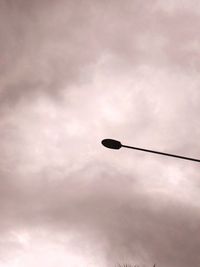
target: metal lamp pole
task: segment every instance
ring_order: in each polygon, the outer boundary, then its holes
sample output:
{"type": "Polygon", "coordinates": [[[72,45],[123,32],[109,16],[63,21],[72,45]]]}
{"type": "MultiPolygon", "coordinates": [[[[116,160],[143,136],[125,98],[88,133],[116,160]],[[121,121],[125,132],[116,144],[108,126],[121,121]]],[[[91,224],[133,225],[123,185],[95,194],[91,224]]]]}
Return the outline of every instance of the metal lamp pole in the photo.
{"type": "Polygon", "coordinates": [[[138,150],[140,151],[152,153],[166,156],[173,157],[181,159],[193,161],[198,162],[200,162],[200,160],[198,159],[188,157],[177,155],[161,152],[156,151],[142,148],[135,147],[124,145],[122,145],[120,141],[115,140],[111,139],[103,139],[101,143],[106,147],[112,149],[116,149],[116,150],[121,148],[122,147],[138,150]]]}

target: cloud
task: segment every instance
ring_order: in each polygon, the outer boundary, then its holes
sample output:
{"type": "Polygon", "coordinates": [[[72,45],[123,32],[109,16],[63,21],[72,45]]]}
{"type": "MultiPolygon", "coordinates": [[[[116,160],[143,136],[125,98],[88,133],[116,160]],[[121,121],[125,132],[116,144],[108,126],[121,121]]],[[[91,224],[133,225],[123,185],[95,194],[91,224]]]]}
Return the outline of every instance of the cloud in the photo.
{"type": "Polygon", "coordinates": [[[198,252],[199,242],[197,234],[199,227],[199,183],[198,164],[124,149],[119,151],[107,150],[100,144],[101,140],[107,137],[118,139],[124,144],[158,150],[198,158],[199,116],[199,97],[198,29],[199,17],[198,10],[194,7],[195,1],[188,3],[175,1],[168,6],[162,1],[125,1],[33,1],[1,1],[0,12],[1,56],[0,97],[1,104],[0,111],[0,207],[1,213],[0,232],[2,237],[0,245],[0,266],[35,266],[35,258],[38,265],[53,266],[108,266],[127,261],[140,264],[179,267],[191,265],[197,266],[200,260],[198,252]]]}

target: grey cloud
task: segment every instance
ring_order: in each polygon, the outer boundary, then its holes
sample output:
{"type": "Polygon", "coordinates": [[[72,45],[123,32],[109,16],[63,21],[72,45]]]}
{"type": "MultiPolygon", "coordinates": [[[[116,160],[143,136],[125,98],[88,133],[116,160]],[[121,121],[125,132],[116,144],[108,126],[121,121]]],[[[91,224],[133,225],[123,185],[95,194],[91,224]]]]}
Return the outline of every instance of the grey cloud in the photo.
{"type": "MultiPolygon", "coordinates": [[[[100,56],[107,52],[113,55],[120,60],[118,64],[128,64],[133,66],[145,63],[151,50],[155,52],[154,59],[157,54],[157,44],[159,47],[159,40],[160,36],[164,38],[165,48],[161,47],[169,57],[170,53],[174,59],[172,47],[174,47],[176,55],[181,49],[172,45],[174,38],[180,35],[179,42],[182,42],[182,36],[191,37],[197,32],[197,28],[191,27],[187,28],[183,25],[182,30],[183,34],[179,34],[179,26],[176,21],[178,20],[181,25],[188,18],[182,15],[179,16],[169,17],[165,14],[154,11],[152,0],[144,5],[138,1],[133,2],[127,1],[127,5],[118,0],[114,6],[112,1],[107,2],[74,1],[58,1],[56,5],[52,2],[41,1],[43,3],[36,1],[33,3],[22,1],[3,1],[1,11],[1,32],[2,40],[1,44],[2,58],[2,88],[3,92],[2,99],[2,103],[16,99],[22,95],[24,96],[39,92],[49,93],[55,95],[72,83],[80,81],[82,72],[89,64],[95,64],[100,56]],[[147,40],[143,40],[143,36],[147,36],[147,40]],[[141,49],[145,45],[146,52],[141,49]],[[148,35],[152,36],[148,41],[148,35]]],[[[198,23],[198,18],[191,15],[191,26],[198,23]]],[[[184,45],[187,45],[184,38],[184,45]]]]}
{"type": "Polygon", "coordinates": [[[4,225],[10,225],[11,229],[15,228],[16,222],[18,227],[23,229],[23,225],[29,225],[29,227],[45,228],[51,231],[62,231],[63,235],[71,230],[84,232],[90,239],[92,235],[95,241],[104,244],[105,248],[105,253],[109,264],[119,261],[123,258],[136,258],[141,257],[146,264],[154,261],[163,266],[167,266],[173,262],[174,266],[186,266],[189,264],[197,265],[199,261],[199,256],[198,251],[199,245],[199,239],[197,234],[199,226],[199,214],[196,208],[170,200],[167,196],[157,195],[153,195],[147,196],[140,187],[137,182],[137,176],[132,173],[131,177],[136,176],[135,181],[130,188],[130,177],[122,173],[113,171],[113,167],[103,165],[99,162],[98,167],[90,164],[80,172],[59,182],[54,183],[43,175],[41,181],[37,182],[33,180],[29,181],[20,181],[6,182],[2,188],[5,194],[1,194],[1,204],[8,213],[1,208],[4,225]],[[74,179],[79,175],[80,179],[74,179]]]}
{"type": "MultiPolygon", "coordinates": [[[[200,261],[198,250],[200,246],[198,235],[199,223],[199,168],[197,164],[147,155],[137,152],[121,150],[116,153],[101,147],[100,138],[112,137],[131,145],[140,146],[193,157],[199,157],[199,64],[197,60],[199,39],[198,35],[199,15],[194,8],[183,9],[176,6],[171,13],[164,5],[158,5],[163,1],[45,1],[13,1],[7,0],[0,3],[1,64],[0,89],[1,94],[0,133],[1,140],[0,169],[0,207],[1,213],[0,230],[2,238],[0,245],[0,258],[5,264],[8,257],[17,257],[14,252],[25,251],[20,242],[10,239],[10,233],[25,229],[32,234],[33,229],[41,229],[47,232],[46,242],[59,233],[66,239],[69,233],[85,234],[80,246],[85,242],[96,248],[99,242],[101,250],[95,252],[106,259],[108,267],[124,259],[148,265],[182,267],[190,265],[198,266],[200,261]]],[[[73,244],[74,248],[79,244],[78,238],[73,244]]]]}

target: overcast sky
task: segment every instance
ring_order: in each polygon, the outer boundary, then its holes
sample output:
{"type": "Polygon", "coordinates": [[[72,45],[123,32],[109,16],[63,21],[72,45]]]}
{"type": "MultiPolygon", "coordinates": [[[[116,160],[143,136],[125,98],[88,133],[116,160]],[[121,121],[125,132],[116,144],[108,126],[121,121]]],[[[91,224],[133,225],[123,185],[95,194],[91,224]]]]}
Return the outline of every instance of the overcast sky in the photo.
{"type": "Polygon", "coordinates": [[[123,148],[118,151],[107,149],[100,144],[103,138],[114,138],[125,144],[178,154],[200,159],[200,75],[200,2],[196,0],[27,0],[0,0],[0,237],[0,267],[109,267],[121,263],[139,264],[142,266],[151,267],[155,262],[157,267],[196,267],[200,265],[200,164],[192,162],[150,154],[123,148]]]}

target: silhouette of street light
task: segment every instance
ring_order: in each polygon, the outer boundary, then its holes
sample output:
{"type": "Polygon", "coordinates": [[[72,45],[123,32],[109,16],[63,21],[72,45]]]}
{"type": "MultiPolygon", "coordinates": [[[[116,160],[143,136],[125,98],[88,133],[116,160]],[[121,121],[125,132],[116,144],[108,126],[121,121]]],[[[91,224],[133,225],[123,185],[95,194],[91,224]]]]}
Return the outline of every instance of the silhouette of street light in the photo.
{"type": "Polygon", "coordinates": [[[122,147],[138,150],[145,152],[153,153],[161,155],[173,157],[181,159],[193,161],[198,162],[200,162],[200,160],[198,159],[177,155],[161,152],[151,150],[147,149],[146,149],[135,147],[130,146],[122,145],[120,141],[115,140],[111,139],[103,139],[101,143],[106,147],[111,149],[115,149],[116,150],[121,148],[122,147]]]}

